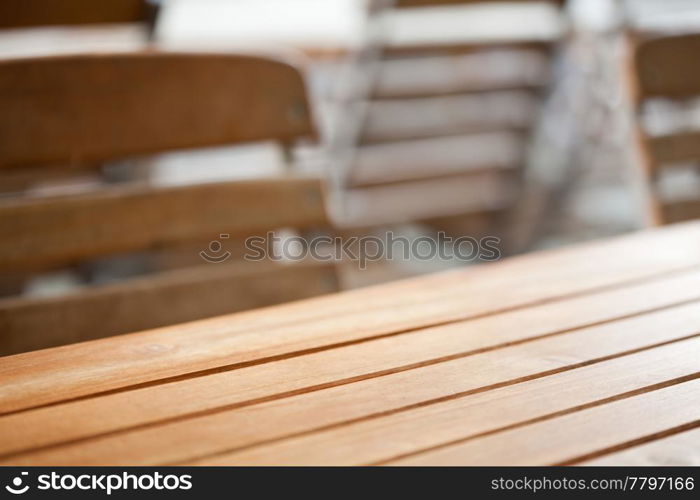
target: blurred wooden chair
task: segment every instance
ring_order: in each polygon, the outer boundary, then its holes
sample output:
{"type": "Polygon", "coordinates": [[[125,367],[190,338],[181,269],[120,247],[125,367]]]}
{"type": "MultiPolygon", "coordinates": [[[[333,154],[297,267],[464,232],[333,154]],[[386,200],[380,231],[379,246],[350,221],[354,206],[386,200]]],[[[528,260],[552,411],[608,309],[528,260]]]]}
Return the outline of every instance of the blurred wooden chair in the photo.
{"type": "Polygon", "coordinates": [[[353,98],[359,108],[354,140],[357,148],[341,177],[347,189],[345,196],[349,224],[365,224],[374,218],[380,199],[395,198],[399,200],[384,219],[397,221],[420,220],[445,228],[493,227],[514,204],[519,190],[531,129],[538,116],[541,94],[549,82],[549,68],[552,54],[564,31],[560,1],[539,2],[523,0],[514,2],[461,0],[379,0],[372,3],[371,17],[377,26],[368,48],[372,77],[353,98]]]}
{"type": "MultiPolygon", "coordinates": [[[[107,55],[81,55],[0,61],[0,171],[30,169],[37,173],[53,164],[69,164],[77,168],[97,162],[171,150],[272,140],[288,145],[315,134],[302,79],[296,68],[283,62],[259,57],[151,52],[107,55]]],[[[51,269],[113,254],[163,248],[192,241],[212,241],[211,247],[199,247],[212,262],[223,259],[227,248],[220,238],[261,234],[280,228],[312,228],[327,225],[321,181],[316,178],[289,175],[272,179],[167,187],[125,185],[73,195],[38,197],[9,197],[0,199],[0,269],[11,274],[51,269]]],[[[89,287],[59,297],[11,297],[0,300],[0,353],[7,354],[167,325],[320,294],[337,288],[333,265],[238,262],[208,263],[200,259],[200,266],[174,269],[105,286],[89,287]]]]}
{"type": "Polygon", "coordinates": [[[700,72],[697,66],[697,59],[700,52],[700,34],[682,35],[650,38],[630,36],[632,61],[630,74],[635,117],[635,130],[642,165],[640,171],[647,186],[648,220],[651,224],[664,224],[700,218],[700,123],[696,120],[675,125],[660,133],[652,133],[644,122],[648,116],[650,107],[658,103],[669,105],[677,112],[686,106],[695,105],[696,115],[700,96],[700,72]]]}

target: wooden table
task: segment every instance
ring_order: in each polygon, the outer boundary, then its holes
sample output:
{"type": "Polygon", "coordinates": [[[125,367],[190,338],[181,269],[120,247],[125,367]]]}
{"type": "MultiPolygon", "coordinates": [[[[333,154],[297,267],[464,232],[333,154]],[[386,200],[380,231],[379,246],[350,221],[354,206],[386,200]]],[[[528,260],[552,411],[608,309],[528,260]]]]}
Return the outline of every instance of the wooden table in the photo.
{"type": "Polygon", "coordinates": [[[700,223],[693,223],[630,235],[609,241],[515,258],[498,263],[151,331],[9,357],[0,360],[0,463],[25,465],[112,464],[533,464],[700,463],[700,223]]]}

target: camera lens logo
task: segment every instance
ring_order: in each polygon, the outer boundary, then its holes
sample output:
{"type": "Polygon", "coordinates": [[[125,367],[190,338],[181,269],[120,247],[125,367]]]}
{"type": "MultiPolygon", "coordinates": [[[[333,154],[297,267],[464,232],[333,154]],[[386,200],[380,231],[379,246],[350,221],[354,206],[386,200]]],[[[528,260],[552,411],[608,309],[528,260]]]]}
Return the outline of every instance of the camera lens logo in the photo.
{"type": "MultiPolygon", "coordinates": [[[[214,240],[209,243],[208,250],[204,250],[198,253],[205,261],[212,263],[221,263],[227,260],[231,256],[231,252],[227,251],[220,254],[222,247],[222,243],[218,240],[214,240]]],[[[224,239],[228,239],[230,234],[220,234],[218,238],[224,239]]]]}
{"type": "Polygon", "coordinates": [[[12,485],[5,486],[6,490],[13,494],[22,494],[29,490],[29,484],[22,487],[23,481],[23,476],[27,476],[29,472],[21,472],[21,476],[14,477],[12,481],[12,485]]]}

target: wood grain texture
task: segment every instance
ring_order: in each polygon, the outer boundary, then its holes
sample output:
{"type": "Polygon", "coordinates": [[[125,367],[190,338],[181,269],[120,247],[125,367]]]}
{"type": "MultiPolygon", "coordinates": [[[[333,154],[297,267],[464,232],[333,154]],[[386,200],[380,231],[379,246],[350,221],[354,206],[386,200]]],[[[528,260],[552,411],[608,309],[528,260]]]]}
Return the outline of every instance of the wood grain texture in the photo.
{"type": "MultiPolygon", "coordinates": [[[[680,370],[670,369],[670,360],[654,368],[648,380],[640,373],[658,355],[644,352],[500,388],[496,388],[433,404],[421,406],[386,416],[378,416],[338,427],[225,453],[214,454],[192,461],[199,465],[226,465],[300,464],[354,465],[389,463],[406,453],[415,453],[459,440],[477,439],[481,434],[491,433],[531,420],[550,418],[558,413],[571,412],[587,405],[594,405],[619,395],[640,390],[655,383],[660,383],[695,372],[689,357],[679,354],[688,346],[680,344],[663,348],[660,353],[677,353],[682,357],[680,370]]],[[[527,453],[521,453],[523,460],[528,461],[527,453]]]]}
{"type": "Polygon", "coordinates": [[[62,163],[81,164],[169,150],[267,140],[289,141],[314,135],[303,81],[297,69],[287,63],[259,57],[221,54],[167,53],[150,51],[143,52],[91,55],[87,54],[7,60],[0,63],[0,166],[62,163]]]}
{"type": "Polygon", "coordinates": [[[6,412],[210,369],[293,354],[457,321],[463,321],[556,300],[651,279],[700,265],[700,225],[685,224],[614,239],[607,242],[510,259],[501,263],[463,271],[451,272],[323,297],[295,304],[290,304],[182,325],[172,328],[116,337],[65,347],[6,357],[0,365],[0,410],[6,412]]]}
{"type": "MultiPolygon", "coordinates": [[[[678,310],[660,317],[639,318],[573,332],[556,338],[541,340],[375,378],[245,408],[214,412],[182,421],[165,422],[166,429],[159,426],[95,440],[95,445],[82,443],[76,446],[76,459],[93,464],[113,463],[109,449],[123,445],[120,456],[131,448],[130,457],[140,456],[140,463],[160,463],[182,460],[198,455],[215,454],[292,434],[371,417],[408,409],[415,424],[417,417],[411,408],[458,397],[572,368],[609,356],[616,356],[641,348],[681,337],[691,330],[688,313],[678,310]],[[680,318],[667,329],[676,333],[653,333],[669,317],[680,318]],[[173,433],[192,444],[173,447],[169,442],[173,433]],[[245,421],[257,423],[242,434],[245,421]],[[211,429],[216,429],[219,438],[214,439],[211,429]],[[281,420],[280,407],[288,417],[281,420]],[[640,332],[640,325],[649,325],[640,332]],[[221,429],[228,425],[228,432],[221,429]]],[[[338,453],[342,447],[334,447],[331,442],[348,442],[353,463],[365,463],[365,456],[358,462],[363,440],[353,437],[356,424],[351,424],[338,431],[314,433],[310,438],[300,438],[262,446],[260,450],[245,451],[237,464],[246,463],[253,453],[281,463],[294,463],[293,457],[302,457],[306,450],[316,450],[316,459],[300,463],[334,463],[331,453],[338,453]],[[351,436],[346,439],[334,439],[338,433],[351,436]],[[320,443],[310,447],[309,442],[320,443]]],[[[231,373],[236,379],[208,380],[208,387],[234,386],[245,392],[245,383],[258,379],[261,386],[280,381],[295,371],[273,363],[231,373]],[[260,377],[253,376],[254,371],[265,373],[260,377]]],[[[110,414],[124,414],[124,404],[146,411],[145,398],[129,400],[128,393],[121,397],[123,404],[91,402],[63,415],[58,421],[66,421],[71,416],[90,414],[99,420],[110,414]],[[105,413],[93,413],[96,408],[102,408],[105,413]]],[[[47,412],[54,410],[53,420],[60,415],[59,407],[50,407],[36,415],[24,413],[5,419],[3,427],[13,424],[14,434],[2,437],[11,446],[25,425],[36,432],[43,432],[32,420],[47,421],[47,412]]],[[[675,354],[673,359],[683,376],[698,369],[691,364],[699,352],[695,342],[696,349],[674,349],[674,353],[686,352],[683,358],[675,354]]],[[[383,442],[405,444],[407,436],[393,437],[388,425],[382,427],[383,442]]],[[[46,452],[51,462],[72,454],[62,447],[46,452]]],[[[8,463],[39,460],[43,453],[8,458],[8,463]]],[[[176,400],[183,401],[187,394],[200,394],[206,384],[200,382],[199,391],[184,387],[176,400]]],[[[319,368],[309,360],[305,374],[308,381],[319,368]]],[[[343,359],[357,354],[341,348],[334,359],[343,359]]],[[[444,411],[430,413],[434,425],[441,425],[439,414],[444,411]]],[[[66,438],[59,429],[54,429],[53,440],[66,438]]],[[[173,395],[161,394],[157,401],[172,401],[173,395]]],[[[670,378],[672,374],[667,367],[659,372],[670,378]]],[[[304,359],[299,359],[295,365],[303,366],[304,359]]],[[[159,407],[151,398],[152,408],[159,407]]]]}
{"type": "Polygon", "coordinates": [[[700,379],[683,383],[549,420],[429,452],[394,462],[403,465],[429,464],[434,465],[448,463],[452,464],[531,465],[541,465],[573,463],[590,454],[604,453],[615,446],[647,439],[652,440],[657,435],[662,435],[669,430],[686,426],[700,425],[700,416],[697,409],[700,404],[700,379]],[[599,432],[602,427],[606,432],[599,432]]]}
{"type": "Polygon", "coordinates": [[[320,180],[311,178],[280,178],[267,180],[237,181],[220,183],[162,188],[143,186],[123,187],[75,196],[29,199],[9,199],[0,201],[0,263],[1,268],[67,263],[88,257],[147,248],[190,239],[216,238],[222,233],[248,235],[288,226],[300,228],[327,224],[320,180]]]}
{"type": "MultiPolygon", "coordinates": [[[[450,393],[469,390],[550,369],[577,362],[568,347],[582,339],[590,343],[601,337],[607,341],[579,353],[582,359],[661,341],[670,337],[637,332],[635,340],[614,330],[646,324],[645,332],[673,317],[665,326],[680,325],[674,335],[693,332],[682,326],[687,320],[688,311],[697,311],[697,304],[672,308],[667,311],[620,321],[611,326],[585,326],[663,306],[664,302],[650,303],[652,289],[660,296],[670,293],[666,300],[675,301],[684,298],[672,290],[689,290],[688,281],[670,280],[666,283],[648,284],[475,320],[421,330],[415,332],[246,368],[228,370],[170,384],[152,386],[0,417],[0,427],[13,432],[1,433],[0,455],[32,446],[40,446],[112,432],[130,427],[175,419],[204,412],[223,412],[228,408],[248,406],[270,398],[279,399],[286,395],[309,393],[341,383],[342,387],[316,395],[299,396],[299,408],[313,406],[320,409],[331,400],[336,401],[337,410],[326,418],[302,419],[295,424],[289,419],[281,430],[258,428],[257,437],[261,439],[323,425],[322,421],[335,424],[338,416],[362,415],[371,408],[376,413],[446,395],[440,380],[455,380],[449,387],[450,393]],[[417,376],[427,387],[418,393],[387,398],[376,395],[399,382],[408,386],[417,376]],[[521,354],[534,352],[545,345],[561,354],[556,359],[509,364],[521,354]],[[570,330],[570,340],[548,340],[543,337],[563,334],[570,330]],[[484,374],[460,379],[454,377],[467,372],[484,374]],[[86,414],[93,416],[78,426],[72,424],[86,414]],[[47,419],[55,422],[49,429],[37,424],[47,419]],[[219,387],[237,387],[234,393],[218,391],[219,387]],[[501,350],[505,346],[529,342],[534,343],[501,350]],[[353,394],[364,392],[363,398],[353,400],[353,394]],[[604,304],[616,304],[617,308],[606,310],[604,304]],[[345,385],[363,380],[362,384],[345,385]]],[[[221,422],[229,416],[213,417],[221,422]]],[[[223,438],[216,446],[226,446],[223,438]]]]}
{"type": "Polygon", "coordinates": [[[306,298],[336,291],[338,287],[333,265],[262,265],[247,262],[227,264],[208,264],[160,273],[124,281],[118,284],[94,287],[59,297],[41,298],[12,298],[0,300],[0,356],[12,354],[154,328],[306,298]]]}
{"type": "Polygon", "coordinates": [[[147,0],[113,0],[96,2],[92,0],[3,0],[0,4],[0,28],[23,28],[39,26],[64,25],[74,25],[145,22],[149,21],[153,7],[147,0]]]}

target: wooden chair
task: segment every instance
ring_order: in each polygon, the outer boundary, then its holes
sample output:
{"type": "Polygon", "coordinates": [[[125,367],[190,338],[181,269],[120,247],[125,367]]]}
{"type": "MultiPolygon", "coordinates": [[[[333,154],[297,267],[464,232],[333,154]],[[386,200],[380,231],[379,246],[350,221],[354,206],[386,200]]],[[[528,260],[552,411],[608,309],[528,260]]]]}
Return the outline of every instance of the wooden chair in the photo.
{"type": "Polygon", "coordinates": [[[648,219],[651,224],[663,224],[700,218],[700,172],[697,167],[700,160],[700,129],[696,128],[675,130],[653,136],[643,125],[644,110],[651,100],[662,99],[681,105],[688,104],[692,99],[700,97],[700,73],[697,66],[697,56],[700,50],[700,33],[647,39],[630,36],[632,60],[631,82],[635,116],[635,129],[641,162],[641,172],[647,186],[648,210],[648,219]],[[662,192],[664,182],[669,176],[689,167],[695,178],[688,178],[682,192],[662,192]]]}
{"type": "MultiPolygon", "coordinates": [[[[461,227],[454,219],[479,219],[479,227],[485,227],[483,220],[502,221],[504,212],[513,207],[519,188],[531,129],[537,117],[541,93],[548,83],[549,60],[562,32],[561,20],[557,10],[564,2],[552,0],[553,7],[541,6],[543,26],[523,24],[520,19],[505,25],[498,21],[489,34],[482,31],[483,7],[499,6],[499,0],[395,0],[371,4],[371,19],[380,26],[368,44],[368,65],[374,72],[353,98],[358,102],[357,125],[350,132],[355,138],[345,141],[358,146],[341,177],[347,191],[348,225],[365,225],[382,201],[374,197],[403,199],[404,211],[397,204],[385,218],[396,222],[425,221],[438,226],[461,227]],[[457,15],[476,24],[473,30],[469,24],[450,22],[451,7],[460,7],[457,15]],[[352,206],[368,206],[366,213],[352,212],[352,206]],[[495,64],[508,70],[488,73],[495,64]],[[472,183],[474,190],[460,189],[472,183]],[[409,200],[404,194],[409,192],[415,193],[409,200]]],[[[491,20],[499,20],[499,12],[486,16],[491,20]]],[[[538,3],[522,0],[518,4],[538,3]]]]}
{"type": "MultiPolygon", "coordinates": [[[[277,60],[236,55],[211,55],[149,52],[107,55],[82,55],[0,61],[0,170],[30,168],[66,163],[77,167],[107,160],[180,149],[270,140],[290,145],[297,140],[313,138],[315,134],[301,76],[293,66],[277,60]]],[[[0,270],[33,272],[118,253],[162,248],[191,241],[218,241],[221,234],[244,237],[286,227],[302,229],[327,225],[320,179],[288,175],[280,178],[170,187],[127,184],[72,196],[0,198],[0,270]]],[[[174,269],[112,285],[95,287],[54,298],[14,297],[0,300],[0,353],[7,354],[161,326],[324,293],[336,289],[335,272],[331,264],[205,263],[193,268],[174,269]]]]}
{"type": "Polygon", "coordinates": [[[47,26],[65,26],[131,23],[143,23],[152,27],[156,17],[159,2],[155,0],[103,0],[99,1],[89,0],[3,0],[0,4],[0,29],[40,27],[47,26]]]}

